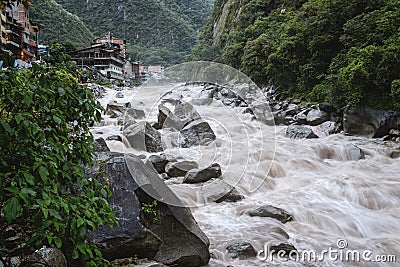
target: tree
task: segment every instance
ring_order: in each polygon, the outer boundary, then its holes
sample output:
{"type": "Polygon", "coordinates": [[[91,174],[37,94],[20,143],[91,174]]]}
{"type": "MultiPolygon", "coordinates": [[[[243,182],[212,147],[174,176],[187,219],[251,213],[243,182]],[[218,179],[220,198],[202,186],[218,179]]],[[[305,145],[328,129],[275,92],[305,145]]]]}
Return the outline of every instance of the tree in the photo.
{"type": "Polygon", "coordinates": [[[91,166],[94,150],[93,137],[89,131],[89,124],[93,121],[100,121],[101,105],[94,100],[90,90],[78,84],[75,77],[65,69],[46,69],[35,64],[31,70],[17,71],[0,71],[0,144],[2,151],[0,158],[0,247],[7,249],[10,254],[28,254],[34,249],[45,245],[61,248],[68,259],[69,266],[96,266],[96,261],[101,261],[101,253],[88,241],[89,231],[96,231],[100,225],[113,225],[115,221],[114,215],[105,198],[110,194],[106,185],[102,185],[95,177],[84,177],[84,166],[91,166]],[[6,240],[9,229],[24,229],[20,234],[19,244],[13,244],[6,240]]]}

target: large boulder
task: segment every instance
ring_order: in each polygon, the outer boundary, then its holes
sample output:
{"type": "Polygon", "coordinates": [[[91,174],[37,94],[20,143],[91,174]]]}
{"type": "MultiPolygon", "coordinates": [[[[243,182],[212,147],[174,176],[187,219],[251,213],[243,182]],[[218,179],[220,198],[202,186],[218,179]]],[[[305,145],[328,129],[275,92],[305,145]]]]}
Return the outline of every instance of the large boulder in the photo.
{"type": "Polygon", "coordinates": [[[395,112],[390,111],[374,110],[368,107],[362,107],[353,109],[350,108],[346,109],[343,116],[343,124],[344,132],[350,135],[363,136],[371,138],[379,138],[384,136],[388,134],[391,129],[400,129],[400,116],[395,112]]]}
{"type": "Polygon", "coordinates": [[[214,90],[212,88],[206,89],[208,88],[204,88],[199,94],[193,98],[192,99],[191,101],[193,105],[210,105],[213,101],[213,94],[214,90]]]}
{"type": "Polygon", "coordinates": [[[93,234],[93,240],[102,252],[104,257],[110,260],[118,258],[127,258],[135,255],[139,255],[143,257],[154,258],[160,247],[162,242],[160,238],[144,227],[143,223],[138,220],[141,213],[141,205],[135,191],[138,190],[139,186],[132,177],[127,167],[125,159],[122,155],[111,158],[104,166],[104,170],[99,169],[98,172],[104,171],[104,176],[108,179],[112,195],[108,200],[110,206],[113,210],[119,223],[117,227],[112,228],[104,227],[97,232],[93,234]]]}
{"type": "Polygon", "coordinates": [[[206,146],[213,142],[216,138],[216,137],[213,131],[210,126],[207,122],[200,119],[193,121],[188,124],[181,130],[181,134],[183,138],[184,139],[180,145],[180,147],[189,147],[197,145],[202,145],[206,146]]]}
{"type": "Polygon", "coordinates": [[[209,202],[214,202],[218,203],[225,202],[236,202],[241,200],[245,197],[234,187],[227,183],[221,179],[211,179],[211,180],[205,183],[202,188],[202,192],[206,201],[209,202]]]}
{"type": "Polygon", "coordinates": [[[167,102],[172,104],[176,104],[176,103],[180,102],[183,97],[182,95],[176,92],[170,91],[161,96],[161,102],[163,103],[167,102]]]}
{"type": "Polygon", "coordinates": [[[324,122],[329,120],[329,116],[328,113],[325,112],[317,109],[313,109],[309,111],[307,115],[307,123],[312,126],[315,126],[320,124],[324,122]]]}
{"type": "Polygon", "coordinates": [[[158,116],[158,120],[156,128],[158,129],[165,128],[174,128],[180,130],[186,125],[192,121],[200,119],[200,115],[194,108],[192,105],[186,102],[179,102],[175,106],[174,113],[168,108],[165,105],[161,104],[158,106],[159,112],[158,116]]]}
{"type": "Polygon", "coordinates": [[[33,254],[29,256],[29,260],[28,261],[30,262],[29,266],[34,267],[39,267],[43,266],[52,267],[67,267],[67,261],[62,251],[56,248],[48,247],[42,247],[34,252],[33,254]]]}
{"type": "Polygon", "coordinates": [[[329,114],[335,112],[335,108],[328,103],[327,102],[323,102],[319,104],[318,105],[319,110],[323,111],[329,114]]]}
{"type": "Polygon", "coordinates": [[[200,114],[199,114],[191,104],[186,102],[180,102],[175,106],[174,113],[182,122],[184,126],[193,121],[201,118],[200,114]]]}
{"type": "Polygon", "coordinates": [[[313,129],[313,132],[319,137],[324,137],[329,135],[334,134],[339,132],[338,128],[339,128],[335,122],[331,121],[327,121],[317,126],[313,129]]]}
{"type": "Polygon", "coordinates": [[[345,150],[344,156],[345,154],[345,160],[356,161],[360,160],[365,159],[365,153],[357,146],[352,144],[348,144],[344,146],[344,152],[345,150]]]}
{"type": "Polygon", "coordinates": [[[140,122],[127,127],[123,132],[131,147],[142,151],[146,151],[154,153],[163,151],[163,144],[160,133],[152,127],[149,123],[145,122],[140,122]]]}
{"type": "Polygon", "coordinates": [[[158,120],[156,124],[154,126],[155,129],[158,129],[167,128],[165,124],[166,119],[170,117],[174,116],[174,115],[169,108],[162,104],[161,103],[158,107],[159,112],[158,115],[158,120]]]}
{"type": "Polygon", "coordinates": [[[318,138],[318,136],[314,133],[312,129],[309,128],[304,126],[294,125],[289,125],[286,132],[286,137],[293,139],[301,139],[305,138],[307,139],[314,138],[318,138]]]}
{"type": "Polygon", "coordinates": [[[215,163],[210,166],[206,168],[202,169],[193,169],[188,171],[185,176],[184,183],[200,183],[205,182],[213,178],[219,178],[222,174],[220,165],[217,163],[215,163]]]}
{"type": "Polygon", "coordinates": [[[248,212],[249,216],[254,217],[254,216],[263,217],[268,217],[276,219],[280,221],[281,223],[285,223],[293,220],[293,217],[286,211],[280,208],[275,207],[270,205],[265,205],[253,210],[252,210],[248,212]]]}
{"type": "Polygon", "coordinates": [[[149,158],[149,160],[156,171],[161,174],[165,172],[165,168],[169,161],[165,155],[165,154],[161,153],[163,154],[157,155],[151,155],[149,158]]]}
{"type": "Polygon", "coordinates": [[[111,207],[115,212],[119,225],[113,228],[104,227],[92,235],[94,241],[107,259],[138,257],[151,259],[169,265],[185,267],[206,265],[210,257],[208,248],[209,244],[208,239],[198,226],[189,209],[184,207],[179,199],[165,184],[152,169],[147,166],[136,156],[130,155],[111,158],[105,165],[104,177],[108,179],[113,194],[108,200],[111,207]],[[157,205],[153,207],[156,214],[143,212],[142,208],[144,204],[153,203],[157,205]]]}
{"type": "Polygon", "coordinates": [[[127,108],[126,112],[125,113],[125,120],[136,119],[144,119],[145,117],[145,113],[143,109],[135,107],[136,108],[130,107],[132,108],[127,108]]]}
{"type": "Polygon", "coordinates": [[[110,116],[110,118],[116,118],[120,117],[125,113],[127,109],[130,105],[130,103],[119,103],[115,101],[108,103],[106,108],[106,112],[105,114],[110,116]]]}
{"type": "Polygon", "coordinates": [[[169,162],[165,167],[165,171],[169,177],[178,177],[185,176],[188,171],[198,168],[198,164],[196,162],[192,161],[181,161],[177,162],[169,162]]]}

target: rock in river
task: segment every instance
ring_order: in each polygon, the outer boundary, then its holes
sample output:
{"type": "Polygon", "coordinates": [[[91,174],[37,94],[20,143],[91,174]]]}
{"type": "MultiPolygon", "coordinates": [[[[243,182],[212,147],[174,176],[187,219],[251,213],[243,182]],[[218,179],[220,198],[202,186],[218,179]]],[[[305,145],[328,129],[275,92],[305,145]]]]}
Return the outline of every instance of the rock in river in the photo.
{"type": "Polygon", "coordinates": [[[254,216],[263,217],[268,217],[276,219],[283,223],[285,223],[293,220],[293,217],[289,213],[282,209],[269,205],[265,205],[253,210],[252,210],[248,212],[249,216],[254,217],[254,216]]]}
{"type": "Polygon", "coordinates": [[[146,151],[155,153],[163,151],[163,143],[161,139],[161,134],[156,130],[147,122],[140,122],[127,127],[123,132],[131,147],[139,150],[146,151]]]}
{"type": "Polygon", "coordinates": [[[193,169],[187,172],[185,176],[184,183],[200,183],[205,182],[213,178],[219,178],[222,174],[220,165],[217,163],[215,163],[210,166],[204,169],[193,169]]]}
{"type": "Polygon", "coordinates": [[[293,139],[297,139],[308,138],[306,139],[313,138],[318,138],[318,137],[313,131],[313,130],[307,127],[303,126],[293,125],[289,125],[286,132],[286,137],[293,139]]]}
{"type": "Polygon", "coordinates": [[[254,248],[250,243],[246,242],[240,242],[242,243],[238,243],[228,246],[227,248],[229,257],[233,259],[238,258],[241,260],[243,260],[251,258],[256,256],[256,252],[254,248]]]}
{"type": "Polygon", "coordinates": [[[200,119],[199,119],[190,123],[184,127],[181,131],[181,133],[184,139],[184,141],[181,145],[181,147],[189,147],[197,145],[202,145],[206,146],[213,142],[216,138],[216,137],[213,131],[210,126],[207,122],[200,119]]]}
{"type": "Polygon", "coordinates": [[[114,211],[119,225],[113,228],[104,227],[94,234],[92,238],[107,259],[112,260],[118,258],[138,257],[152,259],[167,265],[186,267],[207,265],[210,257],[208,248],[209,244],[208,239],[198,226],[189,209],[184,207],[178,198],[165,184],[152,169],[145,165],[138,157],[130,155],[126,156],[120,156],[112,157],[105,165],[104,180],[107,176],[113,195],[107,200],[114,211]],[[153,203],[154,199],[157,204],[154,208],[157,220],[153,220],[152,215],[143,212],[141,208],[144,203],[153,203]]]}

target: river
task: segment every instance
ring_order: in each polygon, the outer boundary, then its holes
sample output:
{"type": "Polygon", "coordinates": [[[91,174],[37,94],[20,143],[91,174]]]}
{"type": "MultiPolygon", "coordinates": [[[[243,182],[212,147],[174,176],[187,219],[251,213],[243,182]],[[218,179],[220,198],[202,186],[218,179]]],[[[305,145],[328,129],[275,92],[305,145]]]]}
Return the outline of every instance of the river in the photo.
{"type": "MultiPolygon", "coordinates": [[[[255,119],[252,115],[243,112],[246,107],[232,107],[223,105],[221,101],[213,101],[212,105],[195,105],[196,110],[210,125],[216,135],[216,140],[211,145],[188,148],[175,148],[168,145],[169,131],[161,131],[166,142],[165,153],[176,158],[194,160],[203,168],[215,162],[221,164],[224,180],[238,189],[246,198],[237,202],[207,203],[202,195],[201,185],[182,184],[182,178],[175,178],[165,181],[191,210],[200,227],[210,239],[212,256],[209,266],[329,266],[396,266],[396,263],[373,262],[380,259],[387,260],[394,254],[400,262],[400,159],[393,159],[389,156],[393,150],[400,147],[398,143],[337,134],[315,139],[294,140],[285,137],[286,126],[272,126],[255,119]],[[318,259],[308,260],[265,259],[265,248],[282,242],[291,244],[299,251],[313,252],[318,259]],[[295,219],[284,224],[273,218],[250,217],[247,212],[263,205],[272,205],[286,210],[295,219]],[[239,242],[249,242],[260,255],[244,260],[229,258],[226,247],[239,242]],[[354,160],[353,153],[354,144],[365,153],[365,159],[354,160]],[[350,251],[361,258],[346,259],[350,251]]],[[[151,84],[138,88],[122,88],[123,98],[116,98],[117,91],[109,89],[100,101],[105,108],[110,101],[141,103],[146,114],[146,121],[156,122],[161,95],[171,90],[183,94],[183,101],[190,102],[193,96],[198,95],[203,87],[196,85],[185,86],[181,83],[151,84]]],[[[121,127],[115,119],[104,116],[105,123],[94,126],[91,131],[97,137],[122,136],[121,127]]],[[[149,156],[149,153],[133,149],[123,141],[106,141],[112,151],[149,156]]]]}

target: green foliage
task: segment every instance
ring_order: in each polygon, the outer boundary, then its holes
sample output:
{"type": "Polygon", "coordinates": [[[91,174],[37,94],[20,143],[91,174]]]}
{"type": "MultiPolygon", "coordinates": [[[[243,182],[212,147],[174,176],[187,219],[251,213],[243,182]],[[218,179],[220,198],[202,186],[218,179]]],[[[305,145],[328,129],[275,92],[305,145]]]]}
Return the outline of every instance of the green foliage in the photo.
{"type": "Polygon", "coordinates": [[[141,208],[143,212],[144,213],[151,216],[151,219],[153,223],[154,223],[158,222],[157,211],[156,209],[157,205],[157,200],[152,201],[154,202],[148,203],[142,203],[142,207],[141,208]]]}
{"type": "Polygon", "coordinates": [[[88,46],[94,38],[92,33],[82,21],[81,19],[67,11],[53,0],[35,0],[30,8],[30,16],[34,23],[39,24],[39,42],[44,42],[50,44],[54,42],[60,42],[66,44],[70,44],[74,47],[81,48],[88,46]]]}
{"type": "Polygon", "coordinates": [[[290,1],[284,0],[269,1],[255,0],[245,1],[221,0],[216,2],[211,18],[204,29],[198,46],[194,48],[192,57],[198,59],[209,58],[210,54],[203,53],[211,46],[220,52],[213,59],[240,69],[260,85],[274,84],[279,91],[312,101],[328,100],[340,107],[348,104],[359,105],[369,105],[376,108],[398,108],[395,98],[396,93],[392,92],[393,81],[400,79],[400,36],[399,32],[400,18],[400,1],[384,0],[380,1],[336,0],[331,1],[317,0],[290,1]]]}
{"type": "Polygon", "coordinates": [[[400,80],[395,80],[392,82],[391,89],[391,95],[393,98],[394,99],[395,103],[397,109],[400,110],[400,80]]]}
{"type": "Polygon", "coordinates": [[[89,123],[101,120],[101,105],[93,99],[91,90],[78,85],[75,77],[65,69],[44,69],[36,64],[32,69],[21,71],[0,71],[0,145],[2,149],[0,156],[0,226],[1,232],[0,247],[7,248],[8,244],[3,232],[6,227],[19,225],[33,232],[27,231],[18,245],[24,248],[36,248],[46,245],[61,248],[67,257],[70,266],[95,266],[102,260],[101,254],[92,243],[88,242],[89,231],[96,231],[100,225],[112,225],[116,222],[112,211],[105,198],[110,195],[109,189],[93,177],[84,177],[83,165],[91,165],[93,157],[93,137],[89,131],[89,123]]]}

